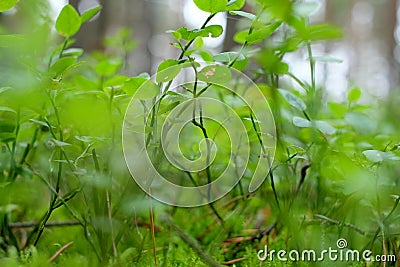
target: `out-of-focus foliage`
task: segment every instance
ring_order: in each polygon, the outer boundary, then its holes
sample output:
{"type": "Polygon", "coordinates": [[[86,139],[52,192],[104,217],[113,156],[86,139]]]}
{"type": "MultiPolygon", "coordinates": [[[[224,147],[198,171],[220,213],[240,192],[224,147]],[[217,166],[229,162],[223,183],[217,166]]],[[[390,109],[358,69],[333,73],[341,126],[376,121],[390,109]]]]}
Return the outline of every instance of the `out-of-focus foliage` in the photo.
{"type": "MultiPolygon", "coordinates": [[[[258,266],[257,252],[267,244],[273,249],[314,249],[318,251],[336,246],[336,240],[341,237],[346,239],[352,249],[369,249],[375,254],[399,254],[398,225],[400,139],[396,95],[378,107],[360,102],[361,88],[350,88],[346,102],[334,102],[326,99],[324,89],[316,85],[316,61],[330,58],[313,54],[313,44],[341,38],[341,30],[329,24],[311,25],[308,21],[308,10],[314,5],[301,1],[261,0],[254,3],[254,13],[240,11],[245,1],[215,0],[211,1],[193,0],[199,9],[210,13],[209,20],[218,12],[228,12],[243,21],[244,29],[236,33],[234,39],[242,48],[213,55],[203,44],[202,38],[221,36],[223,26],[205,23],[197,29],[180,28],[170,31],[172,43],[180,52],[179,58],[165,60],[159,65],[153,82],[147,72],[133,77],[124,71],[128,63],[123,55],[135,46],[127,29],[105,41],[112,53],[98,51],[90,54],[74,46],[74,36],[81,26],[100,11],[99,6],[80,15],[70,4],[64,7],[55,22],[46,15],[45,1],[21,1],[17,6],[21,29],[1,28],[0,45],[0,266],[93,266],[97,265],[124,266],[203,266],[235,262],[236,266],[258,266]],[[253,154],[240,183],[224,198],[207,206],[188,209],[167,206],[150,199],[135,185],[125,165],[121,141],[122,124],[126,108],[133,95],[145,103],[160,100],[157,109],[147,110],[155,119],[147,124],[146,133],[158,131],[156,121],[163,121],[172,109],[187,99],[203,93],[221,99],[244,119],[252,152],[261,150],[259,125],[241,101],[211,84],[223,80],[230,80],[232,68],[244,72],[256,83],[268,100],[275,118],[277,133],[276,155],[266,181],[256,192],[245,191],[260,155],[253,154]],[[299,50],[307,51],[311,78],[305,82],[294,75],[284,55],[299,50]],[[197,91],[189,87],[177,91],[170,90],[171,84],[183,71],[194,70],[201,84],[197,91]],[[290,88],[284,81],[283,77],[293,79],[301,89],[290,88]],[[144,83],[150,84],[148,91],[134,95],[144,83]],[[202,68],[201,61],[210,62],[214,66],[202,68]],[[68,222],[61,225],[54,222],[68,222]]],[[[220,146],[216,153],[220,164],[213,166],[211,173],[197,172],[191,175],[161,163],[159,170],[185,185],[204,184],[215,178],[229,160],[225,155],[230,148],[226,140],[229,136],[215,122],[202,125],[220,146]]],[[[198,140],[204,136],[195,124],[182,129],[182,153],[189,158],[198,158],[198,140]]],[[[3,1],[0,10],[10,9],[17,1],[3,1]]],[[[266,266],[284,266],[277,260],[266,266]]],[[[157,142],[149,144],[158,151],[157,142]]],[[[365,263],[353,263],[361,267],[365,263]]]]}

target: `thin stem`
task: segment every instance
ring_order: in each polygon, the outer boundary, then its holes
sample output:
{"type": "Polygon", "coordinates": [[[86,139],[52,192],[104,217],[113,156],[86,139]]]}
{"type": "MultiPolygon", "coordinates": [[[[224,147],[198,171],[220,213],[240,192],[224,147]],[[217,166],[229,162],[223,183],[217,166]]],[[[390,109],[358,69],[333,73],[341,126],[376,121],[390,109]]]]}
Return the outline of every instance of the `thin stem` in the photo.
{"type": "MultiPolygon", "coordinates": [[[[262,157],[267,155],[262,139],[260,134],[257,129],[257,125],[256,124],[252,113],[250,113],[250,120],[251,118],[253,128],[257,136],[257,138],[260,144],[262,152],[262,157]]],[[[271,186],[274,196],[276,202],[279,209],[280,209],[280,205],[277,193],[275,186],[275,183],[272,169],[270,169],[268,175],[270,176],[270,180],[271,186]]]]}
{"type": "MultiPolygon", "coordinates": [[[[56,203],[59,197],[60,186],[63,169],[63,152],[61,147],[59,147],[59,159],[57,176],[56,181],[55,191],[52,196],[50,202],[49,207],[45,214],[42,218],[38,225],[32,232],[28,239],[28,242],[32,236],[32,234],[36,234],[36,237],[33,243],[35,247],[39,241],[44,230],[47,222],[49,220],[52,213],[55,209],[56,203]]],[[[56,117],[59,134],[59,140],[63,143],[63,134],[61,126],[60,118],[56,104],[54,99],[49,93],[49,97],[56,117]]]]}
{"type": "Polygon", "coordinates": [[[155,265],[156,267],[157,265],[157,260],[156,249],[155,232],[154,216],[153,212],[152,201],[150,196],[149,198],[149,213],[150,225],[151,235],[153,250],[153,257],[155,265]]]}
{"type": "Polygon", "coordinates": [[[308,91],[308,88],[304,82],[303,82],[293,74],[289,72],[286,74],[293,79],[297,83],[306,91],[308,91]]]}
{"type": "Polygon", "coordinates": [[[313,58],[312,48],[311,47],[311,43],[309,42],[307,42],[307,49],[309,58],[311,81],[311,87],[312,93],[314,93],[316,88],[315,73],[315,62],[313,58]]]}

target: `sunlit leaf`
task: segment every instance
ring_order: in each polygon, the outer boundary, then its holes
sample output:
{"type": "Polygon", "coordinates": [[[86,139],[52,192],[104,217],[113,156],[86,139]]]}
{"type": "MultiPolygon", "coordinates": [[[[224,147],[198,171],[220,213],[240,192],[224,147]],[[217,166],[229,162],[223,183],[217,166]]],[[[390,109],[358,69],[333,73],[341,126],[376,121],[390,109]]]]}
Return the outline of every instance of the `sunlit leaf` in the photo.
{"type": "Polygon", "coordinates": [[[341,38],[343,34],[342,33],[341,29],[332,25],[326,24],[321,24],[319,25],[314,25],[310,26],[307,28],[302,36],[304,40],[319,41],[335,39],[337,39],[341,38]]]}
{"type": "Polygon", "coordinates": [[[242,17],[247,18],[251,20],[254,20],[256,17],[256,15],[246,12],[242,11],[234,10],[236,11],[230,11],[229,13],[233,15],[237,15],[242,17]]]}
{"type": "Polygon", "coordinates": [[[245,2],[245,0],[229,0],[227,5],[227,9],[226,10],[228,11],[239,10],[244,6],[245,2]]]}
{"type": "Polygon", "coordinates": [[[156,96],[160,93],[160,88],[152,81],[145,78],[139,77],[134,77],[129,81],[125,83],[124,89],[128,95],[134,96],[134,98],[143,100],[152,98],[156,96]]]}
{"type": "Polygon", "coordinates": [[[81,19],[78,13],[73,6],[68,4],[69,5],[64,6],[59,15],[56,21],[56,29],[58,33],[66,37],[70,37],[77,33],[80,28],[81,24],[81,19]]]}
{"type": "Polygon", "coordinates": [[[180,63],[176,60],[169,59],[162,62],[161,63],[158,67],[156,77],[156,82],[158,83],[163,82],[167,82],[173,80],[180,72],[183,67],[183,64],[178,64],[180,63]]]}
{"type": "Polygon", "coordinates": [[[359,88],[355,87],[356,88],[352,88],[348,93],[347,97],[348,101],[353,102],[354,102],[360,99],[361,95],[361,90],[359,88]]]}
{"type": "Polygon", "coordinates": [[[198,74],[198,79],[205,82],[210,83],[222,83],[226,82],[230,80],[232,76],[231,71],[228,67],[221,65],[212,65],[210,66],[204,67],[198,74]]]}
{"type": "Polygon", "coordinates": [[[199,54],[204,61],[207,62],[214,62],[214,58],[213,57],[209,52],[205,51],[200,51],[199,54]]]}
{"type": "Polygon", "coordinates": [[[202,10],[206,12],[213,13],[221,12],[223,11],[227,11],[227,8],[228,0],[193,0],[197,7],[202,10]]]}
{"type": "Polygon", "coordinates": [[[62,53],[62,56],[65,57],[69,57],[73,56],[74,57],[78,57],[82,55],[84,51],[84,50],[80,48],[67,48],[69,49],[65,49],[62,53]]]}
{"type": "Polygon", "coordinates": [[[1,0],[0,3],[0,12],[1,12],[11,9],[16,4],[20,1],[18,0],[1,0]]]}
{"type": "Polygon", "coordinates": [[[66,70],[75,63],[76,63],[77,59],[76,57],[63,57],[65,58],[61,58],[58,60],[50,67],[49,72],[52,77],[61,76],[64,71],[66,70]]]}
{"type": "Polygon", "coordinates": [[[246,37],[246,42],[247,40],[249,44],[254,44],[262,41],[271,36],[275,31],[281,24],[280,22],[277,22],[257,30],[255,30],[250,34],[246,37]]]}
{"type": "Polygon", "coordinates": [[[180,28],[176,31],[168,31],[178,40],[182,39],[188,41],[192,40],[198,37],[210,37],[214,38],[218,37],[223,33],[223,29],[222,26],[218,25],[209,25],[203,29],[199,29],[189,30],[185,27],[180,28]]]}
{"type": "Polygon", "coordinates": [[[238,43],[242,44],[246,42],[246,39],[248,35],[248,30],[246,30],[242,31],[236,32],[233,38],[234,41],[238,43]]]}
{"type": "Polygon", "coordinates": [[[84,12],[81,16],[81,23],[83,23],[90,20],[91,19],[100,12],[102,8],[101,6],[96,6],[98,7],[95,7],[84,12]]]}

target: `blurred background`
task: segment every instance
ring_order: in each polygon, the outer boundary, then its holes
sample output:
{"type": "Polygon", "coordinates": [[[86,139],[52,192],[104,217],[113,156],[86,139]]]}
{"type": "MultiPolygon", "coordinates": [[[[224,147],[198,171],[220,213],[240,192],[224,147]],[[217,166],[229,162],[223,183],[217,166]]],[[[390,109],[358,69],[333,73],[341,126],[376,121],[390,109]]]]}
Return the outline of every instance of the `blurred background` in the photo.
{"type": "MultiPolygon", "coordinates": [[[[367,100],[385,98],[398,84],[398,70],[400,58],[400,48],[399,5],[398,0],[311,0],[318,3],[319,7],[313,14],[311,19],[316,22],[326,21],[344,28],[345,36],[343,40],[327,44],[314,45],[315,55],[324,55],[328,54],[336,59],[328,63],[318,63],[317,72],[318,85],[325,87],[328,95],[337,99],[344,98],[346,90],[354,86],[359,86],[365,93],[363,97],[367,100]]],[[[130,29],[124,33],[131,34],[134,40],[134,49],[125,55],[130,65],[125,71],[131,75],[137,75],[143,72],[154,73],[159,62],[167,58],[175,58],[178,52],[170,43],[173,39],[166,31],[185,26],[189,28],[198,28],[208,15],[197,9],[191,0],[70,0],[69,2],[81,12],[101,4],[104,10],[89,23],[84,24],[76,39],[76,46],[84,48],[87,52],[105,49],[104,42],[105,37],[118,34],[121,28],[130,29]]],[[[211,22],[222,25],[225,29],[224,35],[217,39],[206,40],[206,45],[216,52],[228,51],[235,48],[237,44],[232,40],[236,29],[241,27],[241,22],[237,17],[221,13],[211,22]]],[[[291,63],[293,73],[307,81],[309,77],[306,51],[286,55],[285,60],[291,63]]],[[[69,1],[65,0],[39,0],[47,5],[50,18],[55,19],[60,10],[69,1]]],[[[0,14],[1,21],[10,21],[18,17],[16,9],[0,14]]],[[[248,12],[254,12],[255,0],[249,0],[243,9],[248,12]]]]}

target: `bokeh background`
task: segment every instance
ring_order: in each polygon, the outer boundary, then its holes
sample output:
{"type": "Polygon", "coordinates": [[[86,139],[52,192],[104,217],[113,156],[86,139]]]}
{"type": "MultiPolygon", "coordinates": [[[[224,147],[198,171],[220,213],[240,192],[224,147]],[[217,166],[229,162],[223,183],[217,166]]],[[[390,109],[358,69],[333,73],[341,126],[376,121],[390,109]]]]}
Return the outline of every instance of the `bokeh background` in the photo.
{"type": "MultiPolygon", "coordinates": [[[[358,86],[365,92],[364,99],[368,101],[378,98],[385,98],[398,84],[399,77],[398,73],[400,57],[400,52],[399,1],[394,0],[312,0],[320,5],[311,18],[315,22],[325,21],[343,27],[345,34],[343,40],[327,44],[321,44],[314,47],[316,54],[327,54],[339,60],[333,64],[319,63],[317,67],[318,80],[324,82],[319,86],[324,86],[331,97],[344,99],[346,90],[353,86],[358,86]]],[[[159,63],[166,58],[175,57],[178,52],[170,43],[172,39],[166,30],[175,29],[185,25],[189,28],[199,27],[201,23],[207,15],[198,10],[191,0],[70,0],[69,2],[81,12],[100,4],[103,8],[102,12],[89,23],[84,25],[76,38],[76,46],[82,47],[87,51],[104,50],[104,37],[115,35],[123,28],[127,28],[135,41],[135,48],[125,56],[129,59],[129,67],[125,71],[132,75],[136,75],[143,72],[154,73],[159,63]]],[[[236,30],[241,27],[241,22],[233,16],[221,14],[214,19],[225,27],[224,35],[217,39],[209,40],[206,44],[217,52],[227,51],[237,46],[232,37],[236,30]]],[[[307,57],[305,52],[300,51],[286,56],[286,61],[290,61],[292,66],[292,72],[305,79],[309,78],[307,57]]],[[[69,1],[63,0],[41,0],[36,2],[48,11],[50,19],[55,19],[61,8],[69,1]]],[[[11,23],[15,22],[20,14],[16,14],[16,9],[0,14],[0,21],[11,23]]],[[[243,9],[249,12],[253,10],[252,1],[249,1],[243,9]]]]}

